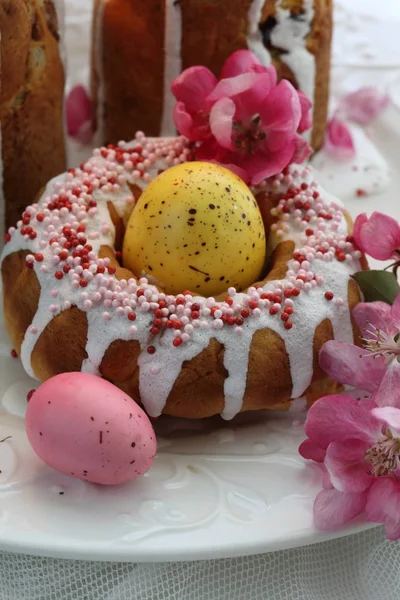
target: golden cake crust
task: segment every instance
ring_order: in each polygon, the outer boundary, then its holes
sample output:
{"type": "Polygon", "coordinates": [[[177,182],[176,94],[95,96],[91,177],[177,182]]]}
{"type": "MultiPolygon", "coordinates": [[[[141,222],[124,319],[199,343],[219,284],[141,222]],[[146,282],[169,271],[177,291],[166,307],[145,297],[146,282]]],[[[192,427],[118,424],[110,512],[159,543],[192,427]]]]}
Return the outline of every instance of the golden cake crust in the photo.
{"type": "Polygon", "coordinates": [[[65,157],[63,115],[64,70],[60,56],[57,16],[53,2],[49,0],[42,2],[35,0],[4,0],[0,5],[1,59],[0,78],[1,86],[0,116],[2,140],[3,183],[6,202],[5,213],[7,226],[15,225],[25,206],[33,202],[40,189],[53,177],[65,170],[65,157]]]}

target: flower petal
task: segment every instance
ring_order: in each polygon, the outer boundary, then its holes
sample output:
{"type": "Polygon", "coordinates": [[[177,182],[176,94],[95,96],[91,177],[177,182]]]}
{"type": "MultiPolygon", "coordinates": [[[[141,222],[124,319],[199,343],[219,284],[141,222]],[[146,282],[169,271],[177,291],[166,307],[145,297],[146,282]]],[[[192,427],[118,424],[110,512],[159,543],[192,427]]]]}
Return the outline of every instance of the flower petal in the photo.
{"type": "Polygon", "coordinates": [[[292,162],[299,164],[303,163],[310,155],[313,151],[312,147],[308,143],[303,137],[297,134],[295,137],[295,150],[294,154],[292,158],[292,162]]]}
{"type": "Polygon", "coordinates": [[[301,456],[306,459],[311,460],[322,463],[324,461],[326,453],[326,449],[319,447],[313,440],[307,439],[301,443],[298,450],[301,456]]]}
{"type": "Polygon", "coordinates": [[[273,85],[276,85],[276,69],[271,65],[267,66],[263,66],[252,52],[248,50],[242,49],[231,54],[224,64],[221,72],[220,79],[234,77],[240,74],[251,72],[261,73],[262,72],[267,72],[271,74],[273,78],[273,85]]]}
{"type": "Polygon", "coordinates": [[[305,427],[305,431],[309,439],[309,444],[300,446],[299,452],[305,458],[314,458],[314,456],[321,456],[319,449],[326,450],[332,442],[349,439],[358,439],[370,443],[374,443],[377,435],[381,430],[380,422],[370,413],[370,401],[366,404],[343,394],[332,396],[326,396],[316,401],[308,412],[305,427]]]}
{"type": "Polygon", "coordinates": [[[400,330],[400,293],[398,293],[391,307],[391,318],[393,330],[394,329],[400,330]]]}
{"type": "Polygon", "coordinates": [[[242,157],[240,164],[247,172],[249,174],[252,185],[257,185],[267,178],[280,172],[291,162],[295,149],[295,143],[293,140],[278,152],[274,153],[263,152],[262,150],[253,155],[242,157]]]}
{"type": "Polygon", "coordinates": [[[298,129],[299,133],[302,133],[312,127],[312,117],[311,113],[312,103],[303,91],[298,91],[298,96],[300,101],[301,111],[301,117],[298,129]]]}
{"type": "Polygon", "coordinates": [[[324,145],[325,151],[339,159],[347,160],[355,155],[355,148],[352,136],[349,128],[344,121],[341,120],[334,116],[327,125],[326,134],[324,145]]]}
{"type": "Polygon", "coordinates": [[[377,405],[381,407],[390,406],[400,408],[400,364],[395,357],[388,365],[378,388],[372,396],[377,405]]]}
{"type": "Polygon", "coordinates": [[[352,314],[364,338],[369,339],[375,336],[369,332],[370,329],[369,324],[371,324],[375,327],[384,332],[388,332],[390,327],[391,307],[384,302],[376,301],[377,302],[360,303],[353,309],[352,314]]]}
{"type": "Polygon", "coordinates": [[[321,367],[330,377],[336,381],[372,392],[376,390],[380,384],[385,371],[384,357],[372,357],[368,351],[348,343],[332,340],[325,343],[320,352],[319,357],[319,363],[321,367]]]}
{"type": "Polygon", "coordinates": [[[386,534],[388,538],[394,540],[400,538],[400,483],[396,480],[387,477],[377,479],[369,491],[366,507],[366,516],[369,521],[379,523],[385,523],[386,534]]]}
{"type": "Polygon", "coordinates": [[[186,136],[189,140],[193,140],[192,134],[193,130],[193,120],[190,114],[186,110],[185,104],[182,102],[177,102],[174,108],[173,115],[175,126],[180,134],[186,136]]]}
{"type": "Polygon", "coordinates": [[[294,87],[286,80],[282,80],[270,93],[263,104],[260,108],[260,116],[262,121],[263,129],[267,133],[266,140],[267,146],[269,150],[274,152],[284,147],[296,134],[301,118],[301,107],[298,94],[294,87]]]}
{"type": "Polygon", "coordinates": [[[378,419],[386,424],[391,430],[395,435],[400,435],[400,409],[390,406],[385,406],[372,409],[372,414],[378,419]]]}
{"type": "Polygon", "coordinates": [[[68,135],[73,137],[78,135],[84,124],[92,119],[93,109],[92,103],[84,86],[80,85],[77,85],[71,89],[66,99],[66,118],[68,135]]]}
{"type": "Polygon", "coordinates": [[[206,105],[210,110],[215,103],[222,98],[230,98],[235,102],[236,110],[235,119],[245,123],[251,119],[260,112],[260,108],[264,105],[272,87],[271,76],[266,73],[246,73],[238,76],[220,81],[216,88],[207,98],[206,105]]]}
{"type": "Polygon", "coordinates": [[[336,490],[354,493],[363,491],[370,487],[373,481],[372,477],[368,473],[372,464],[365,460],[365,453],[368,449],[371,443],[358,439],[349,439],[333,442],[329,445],[326,452],[325,465],[330,476],[330,480],[336,490]]]}
{"type": "Polygon", "coordinates": [[[320,530],[332,530],[340,527],[352,520],[359,515],[365,510],[366,500],[366,493],[364,492],[351,494],[333,489],[329,490],[323,489],[317,496],[314,502],[313,513],[315,526],[320,530]]]}
{"type": "Polygon", "coordinates": [[[184,103],[188,112],[195,113],[203,108],[206,97],[210,94],[217,84],[218,80],[213,73],[203,66],[195,66],[187,69],[180,74],[172,83],[171,90],[177,100],[184,103]]]}
{"type": "Polygon", "coordinates": [[[363,213],[359,215],[358,215],[354,223],[353,228],[353,236],[355,243],[359,249],[363,252],[365,252],[365,249],[362,244],[360,234],[363,226],[368,222],[368,218],[366,214],[367,213],[363,213]]]}
{"type": "Polygon", "coordinates": [[[387,260],[392,257],[396,249],[400,248],[400,227],[396,220],[389,216],[379,212],[373,212],[367,223],[363,224],[359,231],[359,239],[362,246],[370,256],[378,260],[387,260]]]}
{"type": "Polygon", "coordinates": [[[347,117],[353,121],[363,124],[367,123],[376,118],[382,111],[386,109],[389,103],[389,96],[380,94],[376,88],[371,86],[361,88],[355,92],[349,94],[343,98],[339,107],[347,113],[347,117]]]}
{"type": "Polygon", "coordinates": [[[229,98],[222,98],[216,102],[212,108],[210,114],[210,124],[211,130],[218,143],[224,148],[230,149],[234,150],[234,146],[232,138],[233,124],[233,119],[236,110],[235,103],[229,98]]]}

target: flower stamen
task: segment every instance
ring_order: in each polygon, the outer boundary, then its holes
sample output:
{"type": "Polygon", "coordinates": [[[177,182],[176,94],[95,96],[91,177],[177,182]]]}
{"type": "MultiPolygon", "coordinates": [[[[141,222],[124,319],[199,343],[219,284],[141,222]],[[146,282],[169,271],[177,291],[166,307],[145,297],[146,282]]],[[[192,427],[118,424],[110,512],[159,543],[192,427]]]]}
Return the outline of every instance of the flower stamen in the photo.
{"type": "Polygon", "coordinates": [[[260,141],[265,139],[266,135],[261,126],[262,124],[260,115],[256,114],[251,119],[250,124],[247,125],[240,121],[233,121],[233,127],[235,134],[235,145],[237,149],[242,151],[247,154],[251,155],[254,154],[260,141]]]}
{"type": "Polygon", "coordinates": [[[387,429],[386,434],[373,446],[365,453],[365,457],[372,465],[372,467],[368,474],[373,474],[378,477],[387,476],[399,466],[400,460],[400,438],[394,438],[389,428],[387,429]]]}
{"type": "Polygon", "coordinates": [[[396,335],[389,335],[369,322],[368,327],[363,331],[371,337],[362,338],[364,348],[370,352],[373,357],[385,356],[388,360],[395,356],[400,356],[400,346],[399,341],[400,337],[398,332],[396,335]]]}

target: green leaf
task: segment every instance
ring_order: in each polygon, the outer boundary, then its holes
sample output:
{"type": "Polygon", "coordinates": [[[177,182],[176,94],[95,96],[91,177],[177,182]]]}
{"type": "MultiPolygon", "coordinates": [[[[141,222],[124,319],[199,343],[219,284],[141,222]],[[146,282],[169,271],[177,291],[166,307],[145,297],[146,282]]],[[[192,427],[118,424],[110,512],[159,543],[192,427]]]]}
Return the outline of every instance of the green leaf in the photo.
{"type": "Polygon", "coordinates": [[[372,270],[368,271],[362,271],[357,273],[352,276],[357,283],[363,294],[365,302],[383,301],[389,304],[393,304],[394,300],[400,289],[399,284],[394,274],[390,271],[376,270],[372,270]]]}

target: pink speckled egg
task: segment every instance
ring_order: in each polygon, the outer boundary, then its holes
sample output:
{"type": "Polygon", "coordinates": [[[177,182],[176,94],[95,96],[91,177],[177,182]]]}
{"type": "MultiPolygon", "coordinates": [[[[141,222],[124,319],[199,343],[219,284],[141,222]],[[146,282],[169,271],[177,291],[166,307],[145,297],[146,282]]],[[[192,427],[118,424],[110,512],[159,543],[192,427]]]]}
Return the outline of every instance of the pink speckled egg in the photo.
{"type": "Polygon", "coordinates": [[[109,485],[120,484],[137,478],[149,469],[154,459],[157,447],[155,433],[147,416],[139,406],[124,392],[105,380],[90,374],[77,372],[57,375],[44,383],[37,389],[29,401],[26,417],[26,430],[28,438],[36,454],[48,465],[71,476],[94,483],[109,485]]]}

